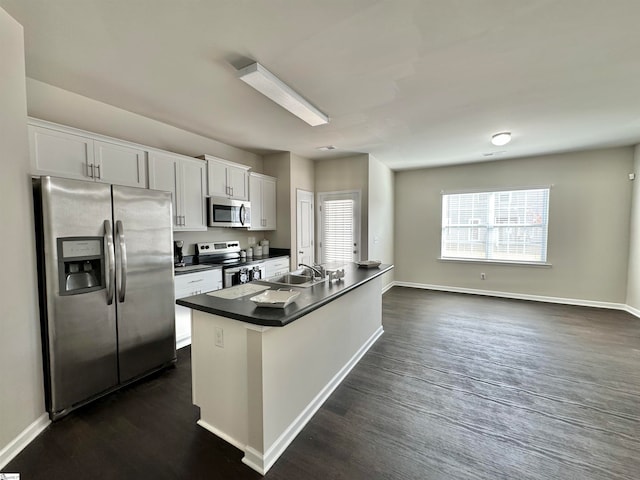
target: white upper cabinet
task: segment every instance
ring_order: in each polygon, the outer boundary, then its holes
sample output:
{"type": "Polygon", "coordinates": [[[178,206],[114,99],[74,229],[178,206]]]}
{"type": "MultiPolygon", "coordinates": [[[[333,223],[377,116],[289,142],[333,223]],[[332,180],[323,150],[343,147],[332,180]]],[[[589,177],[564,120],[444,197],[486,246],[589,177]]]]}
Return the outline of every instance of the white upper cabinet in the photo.
{"type": "Polygon", "coordinates": [[[109,142],[92,137],[90,133],[30,118],[28,126],[32,174],[48,175],[144,188],[147,187],[146,153],[143,149],[125,143],[109,142]]]}
{"type": "Polygon", "coordinates": [[[249,176],[250,178],[250,185],[249,194],[251,206],[251,226],[249,230],[276,230],[276,178],[251,172],[249,176]]]}
{"type": "Polygon", "coordinates": [[[140,149],[96,140],[94,143],[94,152],[95,170],[94,175],[97,181],[122,185],[137,187],[146,188],[147,184],[146,159],[146,152],[140,149]]]}
{"type": "Polygon", "coordinates": [[[173,219],[174,231],[198,231],[207,229],[206,220],[205,192],[206,180],[206,163],[202,161],[176,154],[158,151],[149,151],[149,188],[171,192],[173,205],[173,219]]]}
{"type": "Polygon", "coordinates": [[[198,157],[207,161],[208,177],[208,195],[214,197],[223,197],[241,200],[249,200],[249,173],[250,167],[243,165],[231,162],[208,155],[203,155],[198,157]]]}

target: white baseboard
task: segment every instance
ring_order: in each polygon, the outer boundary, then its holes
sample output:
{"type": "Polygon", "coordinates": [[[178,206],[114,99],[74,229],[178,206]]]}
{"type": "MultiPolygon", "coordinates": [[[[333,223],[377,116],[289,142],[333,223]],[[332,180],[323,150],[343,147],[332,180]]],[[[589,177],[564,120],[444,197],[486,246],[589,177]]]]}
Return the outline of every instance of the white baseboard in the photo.
{"type": "Polygon", "coordinates": [[[383,294],[392,288],[395,284],[395,282],[390,282],[390,283],[383,287],[382,291],[382,295],[383,294]]]}
{"type": "Polygon", "coordinates": [[[566,298],[506,292],[475,289],[459,287],[414,283],[409,282],[395,281],[393,286],[399,286],[457,293],[462,293],[496,297],[522,300],[571,305],[592,307],[626,311],[640,317],[640,310],[634,309],[637,314],[630,310],[631,307],[621,303],[608,302],[566,298]]]}
{"type": "Polygon", "coordinates": [[[264,454],[250,447],[245,447],[245,456],[241,461],[264,476],[303,428],[344,379],[376,341],[384,332],[383,328],[381,325],[352,357],[336,374],[328,383],[305,408],[298,416],[265,452],[264,454]]]}
{"type": "Polygon", "coordinates": [[[6,446],[0,451],[0,470],[1,470],[34,439],[48,426],[51,422],[47,413],[44,413],[26,428],[6,446]]]}
{"type": "Polygon", "coordinates": [[[240,450],[246,451],[246,445],[218,429],[205,421],[199,419],[196,423],[200,426],[229,443],[240,450]]]}
{"type": "Polygon", "coordinates": [[[639,318],[640,318],[640,309],[638,309],[629,305],[626,305],[626,309],[625,310],[629,313],[639,318]]]}
{"type": "Polygon", "coordinates": [[[189,345],[191,345],[191,335],[190,335],[180,338],[176,338],[176,349],[179,349],[189,345]]]}

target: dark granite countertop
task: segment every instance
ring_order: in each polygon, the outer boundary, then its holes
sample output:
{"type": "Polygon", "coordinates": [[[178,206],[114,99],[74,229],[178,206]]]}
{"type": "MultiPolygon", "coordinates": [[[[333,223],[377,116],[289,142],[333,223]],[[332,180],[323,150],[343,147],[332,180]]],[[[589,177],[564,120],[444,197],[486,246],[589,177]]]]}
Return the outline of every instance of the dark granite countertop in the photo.
{"type": "Polygon", "coordinates": [[[239,259],[237,262],[221,264],[223,263],[192,263],[194,257],[185,257],[185,267],[174,267],[174,275],[181,275],[210,269],[221,268],[224,266],[247,266],[256,265],[268,260],[287,257],[290,255],[289,254],[275,253],[271,253],[266,256],[258,257],[253,257],[244,261],[239,259]]]}
{"type": "MultiPolygon", "coordinates": [[[[335,283],[327,281],[307,288],[291,287],[290,288],[301,293],[294,302],[283,309],[275,308],[257,307],[249,298],[259,293],[254,293],[235,299],[226,299],[204,294],[178,299],[176,303],[182,306],[208,313],[222,316],[258,325],[279,327],[284,326],[330,302],[376,277],[392,269],[393,265],[384,264],[372,269],[359,268],[354,264],[345,265],[345,278],[335,283]]],[[[271,284],[270,288],[274,290],[285,287],[271,284]]],[[[257,281],[253,282],[262,285],[270,285],[266,282],[257,281]]]]}
{"type": "Polygon", "coordinates": [[[182,267],[174,267],[174,275],[178,276],[181,275],[207,270],[217,269],[221,269],[223,265],[207,264],[200,264],[196,265],[189,265],[182,267]]]}

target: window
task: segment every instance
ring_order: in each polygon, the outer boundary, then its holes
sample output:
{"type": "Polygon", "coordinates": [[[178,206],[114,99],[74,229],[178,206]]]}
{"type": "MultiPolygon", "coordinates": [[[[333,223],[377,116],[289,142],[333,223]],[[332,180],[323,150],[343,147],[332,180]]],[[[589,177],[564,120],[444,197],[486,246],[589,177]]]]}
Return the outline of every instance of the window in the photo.
{"type": "Polygon", "coordinates": [[[548,208],[549,198],[549,188],[537,188],[505,191],[477,192],[442,194],[442,224],[441,257],[445,259],[484,260],[529,263],[545,263],[547,259],[548,208]]]}

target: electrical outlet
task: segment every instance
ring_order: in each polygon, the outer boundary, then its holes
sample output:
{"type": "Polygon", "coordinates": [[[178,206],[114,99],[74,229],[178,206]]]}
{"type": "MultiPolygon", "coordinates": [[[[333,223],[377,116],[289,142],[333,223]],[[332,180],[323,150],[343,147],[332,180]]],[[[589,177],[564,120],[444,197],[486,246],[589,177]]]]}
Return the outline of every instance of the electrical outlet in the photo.
{"type": "Polygon", "coordinates": [[[224,335],[223,328],[221,327],[215,327],[215,345],[219,347],[224,348],[224,335]]]}
{"type": "Polygon", "coordinates": [[[485,273],[481,273],[480,276],[481,280],[486,280],[486,275],[485,273]]]}

